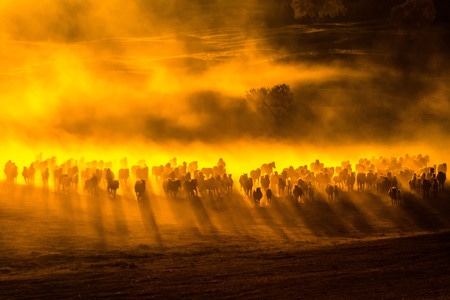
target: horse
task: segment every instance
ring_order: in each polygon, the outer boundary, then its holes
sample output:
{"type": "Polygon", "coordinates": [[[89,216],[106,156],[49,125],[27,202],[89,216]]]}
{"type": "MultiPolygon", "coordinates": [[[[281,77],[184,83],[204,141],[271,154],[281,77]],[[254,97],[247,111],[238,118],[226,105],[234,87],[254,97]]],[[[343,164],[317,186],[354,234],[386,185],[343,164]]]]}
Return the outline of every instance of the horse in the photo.
{"type": "Polygon", "coordinates": [[[429,179],[424,179],[423,178],[422,183],[423,199],[425,199],[429,198],[429,192],[432,186],[432,184],[429,179]]]}
{"type": "Polygon", "coordinates": [[[391,186],[391,181],[388,177],[384,176],[380,176],[382,177],[379,177],[376,184],[377,186],[377,192],[381,194],[388,193],[391,186]]]}
{"type": "Polygon", "coordinates": [[[339,189],[337,185],[334,185],[334,198],[337,199],[339,195],[339,189]]]}
{"type": "Polygon", "coordinates": [[[410,189],[411,192],[416,192],[417,190],[417,186],[418,182],[417,175],[416,176],[415,172],[413,176],[408,182],[410,189]]]}
{"type": "Polygon", "coordinates": [[[443,191],[444,189],[444,187],[446,179],[446,173],[442,171],[439,171],[436,177],[437,180],[439,185],[439,191],[443,191]]]}
{"type": "Polygon", "coordinates": [[[257,189],[253,191],[253,198],[255,206],[255,207],[259,207],[260,206],[260,202],[263,196],[262,192],[260,187],[257,187],[259,188],[255,188],[257,189]]]}
{"type": "Polygon", "coordinates": [[[191,196],[193,197],[198,195],[197,184],[197,179],[190,179],[192,180],[187,180],[183,182],[183,188],[187,195],[187,196],[191,196]]]}
{"type": "Polygon", "coordinates": [[[314,196],[315,192],[314,188],[311,184],[309,185],[308,186],[308,196],[310,200],[314,201],[314,196]]]}
{"type": "Polygon", "coordinates": [[[7,182],[9,183],[13,183],[15,182],[18,175],[18,169],[17,165],[10,160],[5,164],[4,173],[6,174],[7,182]]]}
{"type": "Polygon", "coordinates": [[[348,191],[353,191],[355,182],[356,180],[355,173],[353,172],[348,176],[347,181],[347,185],[348,191]]]}
{"type": "Polygon", "coordinates": [[[375,183],[377,179],[377,174],[373,173],[374,172],[370,170],[366,175],[366,187],[370,189],[372,188],[375,183]]]}
{"type": "Polygon", "coordinates": [[[78,171],[76,171],[72,170],[68,175],[70,176],[71,180],[71,185],[73,185],[74,189],[77,190],[78,190],[79,175],[78,171]]]}
{"type": "Polygon", "coordinates": [[[143,167],[139,167],[135,169],[135,175],[137,179],[146,180],[150,179],[149,178],[149,170],[147,166],[143,167]]]}
{"type": "Polygon", "coordinates": [[[285,195],[286,184],[286,180],[280,177],[278,181],[279,197],[280,195],[280,197],[285,195]]]}
{"type": "Polygon", "coordinates": [[[271,163],[266,163],[262,165],[260,169],[261,171],[261,175],[269,174],[268,175],[270,176],[272,173],[274,168],[276,168],[275,163],[276,162],[269,162],[271,163]]]}
{"type": "Polygon", "coordinates": [[[293,192],[294,200],[298,203],[301,199],[301,198],[303,195],[303,190],[301,186],[299,185],[294,185],[293,192]]]}
{"type": "Polygon", "coordinates": [[[146,188],[146,184],[145,180],[141,179],[142,180],[137,180],[134,186],[135,193],[138,201],[143,200],[145,197],[146,188]]]}
{"type": "MultiPolygon", "coordinates": [[[[63,174],[63,169],[60,167],[53,169],[53,173],[54,187],[58,189],[60,188],[60,179],[63,174]]],[[[88,179],[87,177],[86,179],[88,179]]]]}
{"type": "Polygon", "coordinates": [[[344,182],[342,178],[340,178],[342,177],[337,175],[333,177],[333,180],[335,184],[342,188],[344,188],[344,182]]]}
{"type": "Polygon", "coordinates": [[[89,179],[85,180],[85,183],[84,190],[93,195],[97,193],[99,181],[97,176],[95,175],[94,175],[89,179]]]}
{"type": "Polygon", "coordinates": [[[115,179],[109,178],[107,184],[107,189],[108,193],[111,197],[116,198],[116,192],[119,187],[119,181],[115,179]]]}
{"type": "Polygon", "coordinates": [[[68,192],[70,188],[72,182],[72,178],[67,174],[61,174],[59,178],[59,185],[58,189],[64,192],[68,192]]]}
{"type": "Polygon", "coordinates": [[[177,179],[175,180],[169,178],[168,180],[164,182],[163,186],[165,193],[169,196],[176,198],[179,188],[181,188],[181,181],[177,179]]]}
{"type": "Polygon", "coordinates": [[[249,178],[247,173],[242,174],[239,178],[240,189],[241,191],[244,190],[245,192],[245,184],[248,179],[249,178]]]}
{"type": "Polygon", "coordinates": [[[121,168],[123,169],[119,169],[118,174],[119,181],[121,181],[125,184],[126,184],[128,179],[129,179],[130,175],[130,170],[127,168],[121,168]]]}
{"type": "Polygon", "coordinates": [[[224,176],[225,188],[227,193],[231,193],[233,188],[233,183],[232,174],[228,174],[228,176],[227,177],[225,173],[224,175],[223,178],[224,176]]]}
{"type": "Polygon", "coordinates": [[[365,186],[367,178],[365,173],[358,173],[356,178],[358,191],[364,191],[365,186]]]}
{"type": "Polygon", "coordinates": [[[299,188],[303,191],[306,191],[308,188],[308,183],[302,179],[300,177],[297,181],[297,184],[299,188]]]}
{"type": "Polygon", "coordinates": [[[333,200],[335,195],[335,187],[332,185],[328,185],[325,190],[328,196],[328,200],[333,200]]]}
{"type": "Polygon", "coordinates": [[[271,189],[269,187],[266,191],[266,195],[267,201],[269,205],[272,203],[272,198],[273,194],[271,189]]]}
{"type": "Polygon", "coordinates": [[[143,180],[147,181],[149,178],[149,170],[148,166],[134,165],[133,165],[130,172],[134,179],[137,180],[143,180]]]}
{"type": "Polygon", "coordinates": [[[152,169],[152,174],[156,180],[157,179],[162,180],[162,179],[164,175],[164,166],[162,165],[158,166],[153,166],[152,169]]]}
{"type": "Polygon", "coordinates": [[[26,184],[28,185],[32,185],[34,184],[35,172],[34,165],[32,164],[28,167],[24,166],[26,167],[23,168],[22,175],[26,184]]]}
{"type": "Polygon", "coordinates": [[[253,186],[253,182],[252,178],[248,177],[247,174],[242,174],[239,181],[241,185],[241,189],[243,189],[246,196],[250,197],[253,186]]]}
{"type": "Polygon", "coordinates": [[[205,179],[202,180],[202,186],[201,188],[202,192],[208,192],[209,196],[213,196],[218,194],[221,181],[220,176],[212,176],[212,177],[205,179]]]}
{"type": "Polygon", "coordinates": [[[250,177],[256,185],[258,183],[261,175],[261,169],[257,168],[259,169],[253,170],[251,170],[250,173],[250,177]]]}
{"type": "Polygon", "coordinates": [[[43,185],[44,187],[48,187],[49,173],[49,168],[47,167],[43,170],[41,170],[41,174],[43,185]]]}
{"type": "Polygon", "coordinates": [[[261,187],[265,190],[269,189],[270,185],[270,179],[268,174],[267,174],[263,176],[262,175],[260,179],[261,187]]]}
{"type": "Polygon", "coordinates": [[[401,205],[401,202],[400,189],[397,189],[399,188],[393,186],[393,187],[390,188],[388,194],[389,195],[391,199],[392,205],[401,205]]]}

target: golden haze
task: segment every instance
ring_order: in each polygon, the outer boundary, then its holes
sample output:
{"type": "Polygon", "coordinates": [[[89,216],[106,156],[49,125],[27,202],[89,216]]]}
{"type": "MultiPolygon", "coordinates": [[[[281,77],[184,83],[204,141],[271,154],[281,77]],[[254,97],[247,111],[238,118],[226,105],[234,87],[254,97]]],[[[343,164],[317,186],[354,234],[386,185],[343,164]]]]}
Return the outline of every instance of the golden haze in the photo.
{"type": "MultiPolygon", "coordinates": [[[[331,165],[338,165],[344,160],[356,161],[362,157],[393,156],[421,153],[428,154],[439,163],[447,159],[444,150],[447,146],[445,130],[436,125],[412,127],[422,116],[424,105],[428,114],[442,118],[450,111],[447,99],[449,90],[444,78],[436,79],[435,88],[419,96],[417,101],[407,109],[398,111],[397,129],[403,132],[412,131],[425,138],[409,140],[403,133],[397,140],[394,132],[389,132],[390,137],[385,143],[381,133],[371,142],[370,134],[356,133],[361,124],[346,115],[348,104],[358,92],[367,105],[385,106],[394,101],[393,96],[371,82],[380,73],[397,78],[403,75],[388,66],[375,65],[364,59],[364,50],[354,64],[344,64],[337,61],[313,62],[277,45],[267,38],[267,31],[275,35],[270,29],[245,27],[249,18],[233,9],[233,15],[224,15],[223,19],[230,20],[227,27],[211,28],[202,23],[201,18],[191,18],[185,23],[180,23],[178,18],[171,18],[178,4],[174,1],[154,1],[152,5],[141,1],[46,1],[38,5],[31,1],[3,1],[0,5],[0,89],[2,105],[0,116],[4,145],[0,153],[4,160],[10,159],[27,166],[40,152],[46,157],[57,156],[60,162],[70,158],[115,161],[128,156],[130,162],[145,159],[149,165],[163,164],[175,156],[179,162],[197,160],[205,166],[214,165],[220,157],[224,158],[232,172],[240,173],[274,160],[281,166],[308,164],[317,159],[331,165]],[[295,125],[298,135],[286,140],[266,137],[257,133],[243,134],[241,127],[229,129],[226,138],[209,136],[201,126],[206,121],[214,128],[213,113],[243,101],[246,91],[253,88],[273,86],[280,83],[288,83],[299,98],[309,100],[302,93],[302,87],[317,87],[313,97],[327,100],[325,104],[313,104],[315,127],[302,131],[301,122],[295,125]],[[347,132],[355,130],[354,138],[340,138],[340,128],[333,123],[344,118],[347,132]],[[205,101],[196,107],[192,99],[205,96],[205,101]],[[208,107],[210,96],[221,105],[208,107]],[[336,87],[333,82],[341,82],[350,86],[336,87]],[[187,135],[176,128],[186,129],[187,135]],[[328,143],[329,136],[337,137],[328,143]],[[312,143],[308,136],[315,136],[312,143]]],[[[185,8],[194,16],[204,11],[187,3],[185,8]]],[[[305,35],[321,30],[294,27],[287,30],[303,30],[305,35]]],[[[435,57],[433,64],[438,67],[440,57],[435,57]]],[[[380,130],[374,127],[371,134],[380,130]]]]}

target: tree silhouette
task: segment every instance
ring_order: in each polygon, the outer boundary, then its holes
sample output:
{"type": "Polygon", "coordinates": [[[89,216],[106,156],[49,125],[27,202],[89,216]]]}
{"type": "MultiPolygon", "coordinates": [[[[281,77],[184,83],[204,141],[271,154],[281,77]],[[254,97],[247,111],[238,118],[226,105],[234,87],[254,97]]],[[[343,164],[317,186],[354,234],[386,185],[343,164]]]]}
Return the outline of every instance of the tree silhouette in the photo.
{"type": "Polygon", "coordinates": [[[252,89],[247,92],[246,98],[253,110],[265,120],[269,121],[268,125],[273,125],[274,129],[278,130],[288,124],[292,119],[296,111],[294,102],[294,98],[289,86],[285,84],[280,84],[270,88],[264,88],[252,89]]]}
{"type": "Polygon", "coordinates": [[[403,4],[393,7],[391,11],[391,18],[392,22],[396,24],[400,27],[406,30],[410,33],[420,30],[427,27],[432,23],[436,16],[436,9],[433,0],[406,0],[403,4]]]}
{"type": "Polygon", "coordinates": [[[347,9],[342,0],[292,0],[291,5],[294,11],[296,19],[301,19],[307,17],[317,22],[327,17],[333,18],[340,15],[344,15],[347,13],[347,9]]]}

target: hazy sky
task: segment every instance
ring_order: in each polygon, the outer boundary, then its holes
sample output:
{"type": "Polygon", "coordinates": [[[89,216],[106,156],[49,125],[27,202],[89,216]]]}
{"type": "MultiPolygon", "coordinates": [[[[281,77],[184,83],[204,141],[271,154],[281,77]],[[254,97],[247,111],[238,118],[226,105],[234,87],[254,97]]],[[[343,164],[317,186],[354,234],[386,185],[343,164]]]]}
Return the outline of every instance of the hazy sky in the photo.
{"type": "Polygon", "coordinates": [[[113,144],[135,149],[139,143],[156,143],[162,148],[198,143],[215,146],[240,142],[254,144],[277,140],[281,142],[317,145],[398,144],[436,141],[439,148],[447,137],[450,110],[447,38],[433,31],[411,38],[394,31],[383,31],[365,27],[293,26],[274,28],[263,27],[260,16],[268,13],[258,1],[247,1],[244,7],[219,0],[202,3],[198,1],[109,1],[46,0],[38,2],[25,1],[2,1],[0,5],[0,90],[2,105],[0,126],[6,141],[4,151],[26,145],[30,153],[37,153],[50,144],[52,149],[100,147],[113,144]],[[286,131],[279,135],[263,114],[253,111],[246,100],[246,92],[252,88],[271,87],[282,83],[288,84],[293,94],[296,109],[286,131]]]}

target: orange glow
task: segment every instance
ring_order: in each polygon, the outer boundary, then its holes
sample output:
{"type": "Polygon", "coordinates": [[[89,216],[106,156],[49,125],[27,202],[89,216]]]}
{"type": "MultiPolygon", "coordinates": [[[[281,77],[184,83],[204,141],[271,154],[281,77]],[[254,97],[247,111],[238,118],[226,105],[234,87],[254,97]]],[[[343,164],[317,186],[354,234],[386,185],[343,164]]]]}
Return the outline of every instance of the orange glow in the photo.
{"type": "MultiPolygon", "coordinates": [[[[148,165],[161,165],[175,157],[180,161],[196,161],[205,166],[215,165],[219,157],[223,157],[232,173],[242,173],[274,160],[280,168],[308,164],[317,159],[332,167],[347,159],[355,163],[360,157],[401,156],[407,153],[428,153],[438,163],[447,160],[445,129],[428,120],[444,119],[450,109],[448,99],[449,89],[444,77],[436,77],[431,84],[426,74],[415,74],[424,91],[406,111],[394,105],[395,131],[387,131],[384,127],[391,119],[361,128],[374,116],[389,112],[389,104],[403,101],[408,105],[408,95],[398,95],[389,78],[400,81],[403,75],[399,70],[372,61],[371,54],[363,49],[326,49],[331,54],[356,54],[352,63],[331,59],[326,61],[314,60],[321,52],[301,43],[292,49],[289,43],[282,44],[272,37],[292,35],[292,39],[309,39],[326,31],[320,28],[296,26],[278,28],[260,28],[244,30],[245,14],[233,16],[235,24],[214,29],[196,23],[179,25],[178,20],[162,20],[154,10],[156,6],[171,11],[177,4],[158,1],[147,7],[133,1],[47,1],[36,6],[33,1],[3,1],[0,5],[0,87],[2,106],[0,115],[3,138],[6,142],[0,151],[4,161],[11,159],[22,165],[28,165],[39,152],[46,157],[57,156],[60,161],[72,158],[100,159],[117,162],[121,157],[128,157],[130,162],[145,159],[148,165]],[[248,115],[240,115],[247,91],[253,88],[270,87],[283,82],[290,86],[305,120],[297,121],[291,128],[292,133],[287,139],[268,136],[254,128],[267,121],[241,120],[248,115]],[[410,141],[406,133],[411,132],[424,139],[410,141]],[[225,131],[213,132],[220,124],[225,131]],[[357,109],[364,110],[365,118],[357,109]],[[216,120],[223,112],[226,116],[216,120]],[[395,139],[396,132],[403,132],[395,139]],[[241,124],[249,125],[243,130],[241,124]]],[[[429,64],[438,69],[441,57],[436,56],[429,64]]],[[[409,88],[399,84],[398,90],[409,88]]],[[[199,13],[192,6],[192,14],[199,13]]]]}
{"type": "Polygon", "coordinates": [[[356,299],[363,290],[372,295],[435,298],[448,293],[448,273],[438,268],[448,260],[450,217],[450,187],[445,174],[450,157],[450,58],[448,1],[442,0],[354,1],[344,0],[0,0],[0,246],[0,298],[111,298],[115,297],[194,298],[240,298],[233,295],[298,295],[308,298],[332,295],[356,299]],[[435,2],[437,13],[417,10],[420,4],[430,7],[435,2]],[[300,18],[296,10],[309,10],[300,18]]]}

